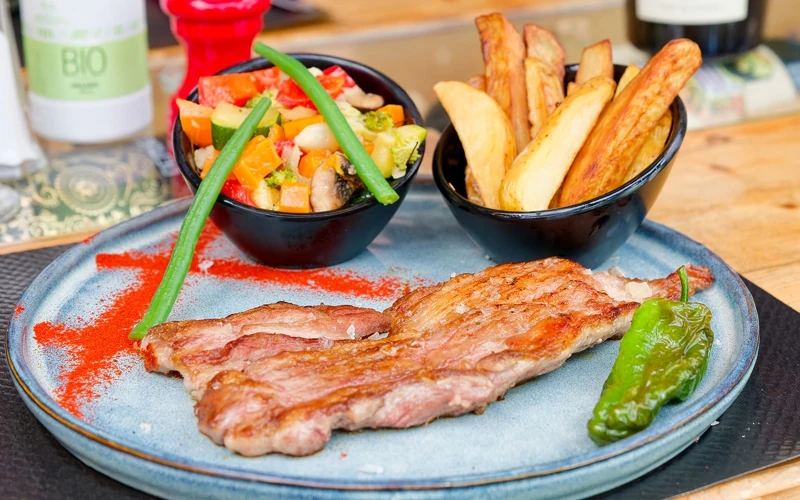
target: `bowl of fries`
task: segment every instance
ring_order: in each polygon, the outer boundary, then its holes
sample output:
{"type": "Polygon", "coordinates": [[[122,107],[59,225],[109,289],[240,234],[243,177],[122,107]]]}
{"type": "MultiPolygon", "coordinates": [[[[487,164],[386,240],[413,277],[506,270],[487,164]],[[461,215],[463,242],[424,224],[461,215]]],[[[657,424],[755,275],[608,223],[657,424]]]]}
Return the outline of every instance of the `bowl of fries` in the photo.
{"type": "Polygon", "coordinates": [[[579,65],[564,65],[564,51],[553,35],[536,25],[526,25],[521,35],[500,13],[477,17],[486,73],[470,78],[468,82],[442,81],[433,88],[452,121],[438,142],[433,161],[433,176],[452,213],[471,238],[497,262],[527,261],[558,255],[575,260],[588,267],[596,267],[609,258],[639,227],[658,196],[686,133],[687,115],[678,93],[702,62],[698,46],[685,38],[671,41],[643,67],[613,65],[610,41],[604,40],[584,49],[579,65]]]}

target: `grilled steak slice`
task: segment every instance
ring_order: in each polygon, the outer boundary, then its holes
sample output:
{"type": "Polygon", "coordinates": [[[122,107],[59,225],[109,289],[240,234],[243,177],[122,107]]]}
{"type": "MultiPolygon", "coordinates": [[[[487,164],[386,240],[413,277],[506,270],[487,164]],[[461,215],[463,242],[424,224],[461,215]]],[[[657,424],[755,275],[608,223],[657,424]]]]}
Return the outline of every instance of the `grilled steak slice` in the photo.
{"type": "MultiPolygon", "coordinates": [[[[626,279],[611,273],[594,273],[571,261],[553,258],[529,263],[500,265],[472,275],[460,275],[442,284],[414,292],[398,300],[388,311],[392,317],[391,334],[385,339],[337,344],[322,352],[285,352],[247,364],[243,370],[221,372],[213,378],[196,408],[200,430],[217,443],[243,455],[254,456],[274,452],[302,456],[322,450],[334,429],[401,428],[424,424],[436,418],[481,410],[516,384],[558,368],[571,355],[607,339],[621,336],[630,324],[632,314],[644,298],[679,295],[678,276],[652,281],[626,279]]],[[[692,291],[710,286],[713,278],[707,268],[689,268],[692,291]]]]}
{"type": "Polygon", "coordinates": [[[389,327],[389,316],[374,310],[349,306],[300,306],[281,302],[262,306],[221,319],[195,320],[171,322],[151,328],[141,343],[146,370],[166,373],[177,370],[183,377],[185,386],[196,399],[201,397],[208,381],[220,371],[242,369],[247,363],[283,352],[326,349],[336,341],[355,339],[387,331],[389,327]]]}

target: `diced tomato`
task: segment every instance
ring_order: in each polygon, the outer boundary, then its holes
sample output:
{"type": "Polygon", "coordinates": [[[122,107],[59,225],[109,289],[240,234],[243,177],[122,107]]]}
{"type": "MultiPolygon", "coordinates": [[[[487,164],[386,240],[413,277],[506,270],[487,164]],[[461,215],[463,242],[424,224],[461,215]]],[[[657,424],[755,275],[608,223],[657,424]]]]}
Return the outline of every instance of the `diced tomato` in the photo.
{"type": "Polygon", "coordinates": [[[220,193],[230,198],[241,203],[253,206],[256,206],[251,196],[249,189],[241,184],[237,179],[228,179],[223,186],[220,193]]]}
{"type": "Polygon", "coordinates": [[[346,78],[342,76],[323,75],[318,76],[317,78],[330,96],[334,99],[339,96],[342,92],[346,82],[346,78]]]}
{"type": "Polygon", "coordinates": [[[281,85],[276,97],[276,100],[289,109],[299,106],[310,107],[308,108],[316,109],[311,101],[297,84],[292,79],[286,79],[281,85]]]}
{"type": "MultiPolygon", "coordinates": [[[[316,109],[312,102],[300,87],[294,80],[286,79],[281,85],[276,98],[281,104],[287,108],[291,109],[298,106],[303,106],[312,109],[316,109]]],[[[323,74],[316,77],[325,90],[332,98],[336,98],[343,90],[345,83],[345,77],[339,76],[331,76],[323,74]]]]}
{"type": "Polygon", "coordinates": [[[330,76],[337,77],[344,77],[344,88],[350,88],[356,86],[356,82],[349,76],[344,69],[337,65],[334,65],[324,70],[323,73],[330,76]]]}
{"type": "Polygon", "coordinates": [[[221,75],[205,77],[201,77],[198,82],[199,104],[214,108],[221,102],[227,102],[238,106],[242,106],[251,98],[259,93],[254,77],[248,73],[221,75]]]}
{"type": "Polygon", "coordinates": [[[265,90],[270,90],[277,89],[280,84],[280,69],[277,67],[272,67],[263,70],[255,71],[251,73],[255,80],[255,82],[259,92],[263,92],[265,90]]]}

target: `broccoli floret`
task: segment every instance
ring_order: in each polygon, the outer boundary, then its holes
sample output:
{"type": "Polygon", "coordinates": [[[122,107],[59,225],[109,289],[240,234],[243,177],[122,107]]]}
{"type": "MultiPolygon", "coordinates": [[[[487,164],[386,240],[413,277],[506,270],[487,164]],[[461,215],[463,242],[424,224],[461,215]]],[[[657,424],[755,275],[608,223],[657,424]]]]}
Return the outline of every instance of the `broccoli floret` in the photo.
{"type": "Polygon", "coordinates": [[[390,129],[393,125],[392,117],[390,113],[375,111],[370,111],[365,114],[364,121],[366,128],[371,131],[378,132],[382,132],[390,129]]]}
{"type": "Polygon", "coordinates": [[[284,168],[285,169],[279,169],[274,171],[265,179],[268,186],[276,188],[281,186],[285,182],[297,182],[297,177],[292,170],[284,168]]]}

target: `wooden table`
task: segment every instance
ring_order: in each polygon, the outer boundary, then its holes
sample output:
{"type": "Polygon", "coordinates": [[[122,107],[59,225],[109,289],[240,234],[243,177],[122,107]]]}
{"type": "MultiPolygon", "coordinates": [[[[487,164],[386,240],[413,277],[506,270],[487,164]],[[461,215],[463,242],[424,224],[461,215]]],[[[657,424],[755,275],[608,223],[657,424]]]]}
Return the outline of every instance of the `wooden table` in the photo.
{"type": "MultiPolygon", "coordinates": [[[[653,219],[676,229],[711,248],[740,273],[800,312],[800,114],[796,114],[688,134],[666,186],[651,213],[653,219]]],[[[576,11],[615,10],[610,19],[619,26],[623,0],[406,0],[370,0],[368,9],[355,0],[311,0],[332,15],[325,23],[264,35],[261,39],[294,47],[312,46],[349,39],[410,35],[421,30],[439,29],[489,11],[522,9],[546,17],[572,14],[576,11]]],[[[685,496],[692,499],[800,498],[800,463],[799,459],[685,496]]],[[[790,16],[792,0],[775,0],[770,3],[766,24],[766,32],[782,36],[796,24],[790,16]]],[[[154,50],[151,57],[157,61],[180,56],[179,47],[154,50]]]]}

